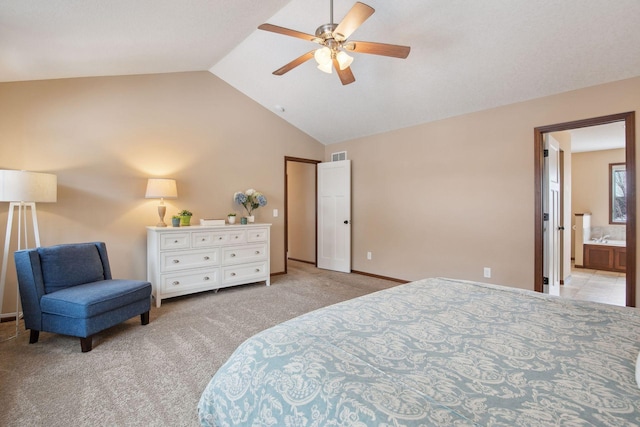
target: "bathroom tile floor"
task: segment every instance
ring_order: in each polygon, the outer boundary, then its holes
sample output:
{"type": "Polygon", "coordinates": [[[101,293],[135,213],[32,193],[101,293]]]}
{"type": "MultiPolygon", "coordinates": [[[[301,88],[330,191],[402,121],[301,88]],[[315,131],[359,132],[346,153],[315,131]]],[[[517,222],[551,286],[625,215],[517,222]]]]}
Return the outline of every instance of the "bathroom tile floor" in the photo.
{"type": "Polygon", "coordinates": [[[626,302],[626,274],[620,273],[580,268],[572,268],[571,280],[560,287],[560,296],[574,299],[599,302],[614,305],[624,306],[626,302]]]}

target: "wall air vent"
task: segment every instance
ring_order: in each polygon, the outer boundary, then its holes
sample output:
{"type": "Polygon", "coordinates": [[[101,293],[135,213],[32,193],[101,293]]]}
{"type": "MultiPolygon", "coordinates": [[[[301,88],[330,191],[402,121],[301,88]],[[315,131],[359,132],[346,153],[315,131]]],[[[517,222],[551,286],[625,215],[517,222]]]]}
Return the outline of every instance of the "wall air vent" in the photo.
{"type": "Polygon", "coordinates": [[[346,160],[347,158],[347,152],[345,151],[343,151],[341,152],[332,153],[331,156],[331,161],[339,161],[346,160]]]}

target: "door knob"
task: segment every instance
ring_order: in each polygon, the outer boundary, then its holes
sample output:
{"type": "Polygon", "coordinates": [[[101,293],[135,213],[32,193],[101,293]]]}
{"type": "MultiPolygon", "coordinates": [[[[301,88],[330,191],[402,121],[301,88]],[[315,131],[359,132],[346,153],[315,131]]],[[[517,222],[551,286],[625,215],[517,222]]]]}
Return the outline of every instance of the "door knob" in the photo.
{"type": "Polygon", "coordinates": [[[558,226],[558,230],[562,230],[561,231],[565,230],[564,226],[558,226]]]}
{"type": "Polygon", "coordinates": [[[345,224],[349,224],[349,220],[345,220],[344,223],[345,224]]]}

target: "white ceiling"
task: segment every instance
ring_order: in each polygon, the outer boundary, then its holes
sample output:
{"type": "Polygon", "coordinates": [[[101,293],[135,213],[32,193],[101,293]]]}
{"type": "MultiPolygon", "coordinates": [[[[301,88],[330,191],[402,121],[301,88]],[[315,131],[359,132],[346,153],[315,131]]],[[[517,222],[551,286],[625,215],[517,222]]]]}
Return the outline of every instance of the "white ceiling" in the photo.
{"type": "MultiPolygon", "coordinates": [[[[255,29],[265,22],[309,33],[329,21],[329,0],[184,0],[0,0],[0,78],[1,82],[77,77],[208,70],[325,145],[467,113],[640,75],[640,0],[401,0],[395,1],[363,0],[377,11],[352,35],[351,39],[409,45],[412,49],[407,60],[354,53],[352,69],[357,82],[343,87],[336,74],[328,75],[317,70],[312,59],[281,77],[273,76],[271,72],[317,46],[311,42],[255,29]]],[[[334,0],[334,21],[339,22],[353,4],[354,0],[334,0]]]]}
{"type": "Polygon", "coordinates": [[[615,122],[615,123],[576,129],[569,131],[571,135],[571,152],[574,153],[624,148],[626,144],[625,133],[625,122],[615,122]]]}

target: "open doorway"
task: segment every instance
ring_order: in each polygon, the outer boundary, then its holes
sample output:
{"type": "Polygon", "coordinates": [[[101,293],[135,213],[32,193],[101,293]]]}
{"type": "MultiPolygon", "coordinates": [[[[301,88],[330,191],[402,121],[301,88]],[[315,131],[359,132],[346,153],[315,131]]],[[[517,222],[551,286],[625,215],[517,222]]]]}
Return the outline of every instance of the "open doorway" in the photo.
{"type": "Polygon", "coordinates": [[[535,166],[534,164],[535,182],[535,232],[534,289],[541,293],[544,288],[544,281],[545,247],[544,243],[545,217],[543,208],[544,152],[544,142],[546,135],[550,133],[601,125],[618,122],[624,122],[625,128],[626,193],[627,207],[626,240],[626,305],[635,307],[636,241],[636,216],[635,165],[635,112],[628,112],[619,114],[534,128],[534,134],[535,166]]]}
{"type": "Polygon", "coordinates": [[[285,235],[284,272],[287,273],[288,259],[317,265],[317,165],[321,161],[291,157],[285,157],[285,188],[284,195],[285,235]]]}

